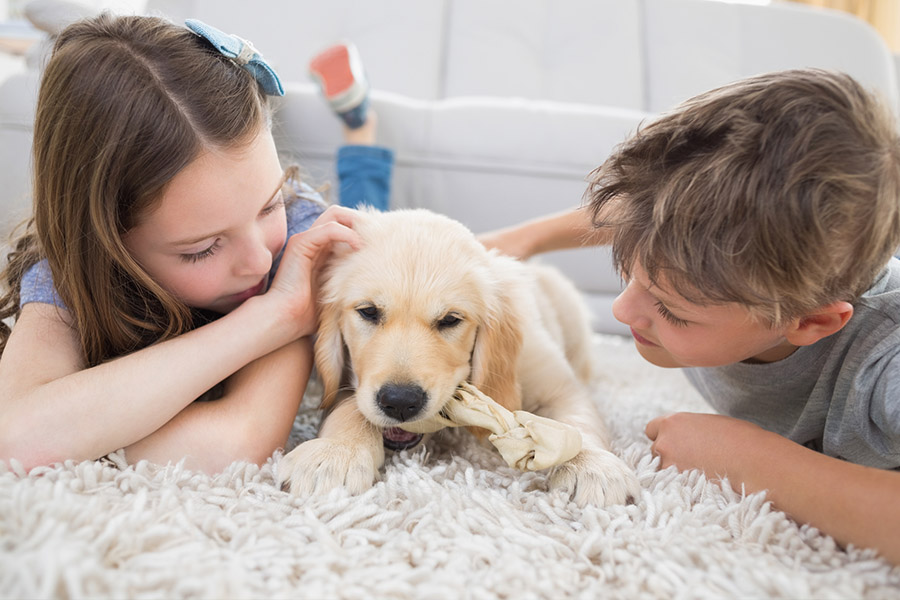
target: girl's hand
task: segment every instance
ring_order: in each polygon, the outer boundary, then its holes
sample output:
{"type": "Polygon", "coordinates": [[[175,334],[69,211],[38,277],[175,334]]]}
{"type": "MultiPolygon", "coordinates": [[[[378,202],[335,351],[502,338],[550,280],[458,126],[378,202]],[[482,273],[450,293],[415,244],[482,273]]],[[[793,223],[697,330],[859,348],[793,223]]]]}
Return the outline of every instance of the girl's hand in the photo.
{"type": "Polygon", "coordinates": [[[318,290],[318,276],[336,243],[344,243],[357,250],[361,243],[358,235],[352,229],[356,211],[341,206],[331,206],[318,218],[308,230],[294,235],[288,240],[276,275],[268,291],[263,297],[278,302],[288,323],[295,328],[296,338],[312,334],[316,326],[316,298],[318,290]]]}

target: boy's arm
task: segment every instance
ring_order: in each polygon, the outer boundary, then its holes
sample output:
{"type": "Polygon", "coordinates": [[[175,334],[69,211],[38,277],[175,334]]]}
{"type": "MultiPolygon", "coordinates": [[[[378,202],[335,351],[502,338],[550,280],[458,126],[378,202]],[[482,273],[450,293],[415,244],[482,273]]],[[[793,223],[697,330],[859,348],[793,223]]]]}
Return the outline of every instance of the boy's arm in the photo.
{"type": "Polygon", "coordinates": [[[661,468],[674,465],[680,470],[695,468],[703,470],[710,478],[726,477],[738,493],[743,487],[747,494],[767,489],[767,497],[775,506],[799,522],[811,524],[843,544],[875,548],[892,564],[900,564],[900,473],[861,466],[821,454],[745,421],[720,415],[687,413],[678,413],[655,419],[647,425],[646,433],[653,441],[652,451],[660,457],[661,468]]]}
{"type": "Polygon", "coordinates": [[[496,248],[507,255],[522,259],[544,252],[573,248],[582,246],[606,244],[610,241],[608,232],[593,228],[590,209],[583,207],[534,219],[507,228],[479,234],[478,239],[489,248],[496,248]]]}

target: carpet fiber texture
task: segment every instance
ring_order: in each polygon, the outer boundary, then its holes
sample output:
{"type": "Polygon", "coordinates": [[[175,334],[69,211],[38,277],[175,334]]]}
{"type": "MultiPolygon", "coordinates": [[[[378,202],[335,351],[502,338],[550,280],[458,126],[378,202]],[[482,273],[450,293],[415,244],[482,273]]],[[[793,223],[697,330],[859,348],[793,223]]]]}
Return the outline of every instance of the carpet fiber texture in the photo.
{"type": "MultiPolygon", "coordinates": [[[[583,509],[548,491],[546,472],[524,473],[508,468],[493,448],[456,429],[437,433],[426,446],[388,456],[380,481],[369,491],[353,498],[341,490],[303,501],[275,488],[278,453],[262,467],[237,462],[217,476],[191,472],[181,466],[127,465],[118,452],[103,460],[39,468],[26,475],[17,465],[0,465],[0,596],[7,598],[517,598],[900,598],[900,568],[892,568],[871,550],[840,547],[813,528],[798,525],[767,504],[764,494],[741,496],[696,472],[658,471],[642,429],[651,417],[679,410],[710,411],[678,371],[657,369],[640,359],[629,340],[601,335],[595,343],[598,376],[593,395],[608,417],[617,451],[635,468],[644,489],[635,505],[583,509]]],[[[316,410],[304,406],[298,415],[289,446],[315,435],[316,410]]]]}

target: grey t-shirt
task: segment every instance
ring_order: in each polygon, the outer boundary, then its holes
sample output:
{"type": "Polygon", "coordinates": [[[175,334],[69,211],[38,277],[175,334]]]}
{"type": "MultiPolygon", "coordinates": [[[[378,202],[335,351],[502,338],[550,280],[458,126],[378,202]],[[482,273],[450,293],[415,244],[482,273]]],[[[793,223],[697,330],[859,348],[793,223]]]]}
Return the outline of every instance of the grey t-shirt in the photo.
{"type": "Polygon", "coordinates": [[[900,467],[900,262],[894,257],[869,290],[854,306],[854,314],[842,330],[810,346],[800,347],[790,356],[780,361],[766,364],[738,363],[721,367],[684,369],[688,378],[709,403],[720,413],[749,421],[830,456],[873,467],[895,469],[900,467]]]}

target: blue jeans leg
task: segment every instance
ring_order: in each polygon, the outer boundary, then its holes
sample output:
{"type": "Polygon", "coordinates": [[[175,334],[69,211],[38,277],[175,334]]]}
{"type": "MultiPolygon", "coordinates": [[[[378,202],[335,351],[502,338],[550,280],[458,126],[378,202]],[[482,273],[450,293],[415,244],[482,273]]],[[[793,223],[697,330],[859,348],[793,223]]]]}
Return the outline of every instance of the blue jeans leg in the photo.
{"type": "Polygon", "coordinates": [[[384,147],[352,145],[340,147],[337,153],[336,166],[339,183],[339,205],[355,208],[365,205],[371,206],[382,211],[389,210],[390,187],[394,158],[393,151],[384,147]]]}

